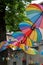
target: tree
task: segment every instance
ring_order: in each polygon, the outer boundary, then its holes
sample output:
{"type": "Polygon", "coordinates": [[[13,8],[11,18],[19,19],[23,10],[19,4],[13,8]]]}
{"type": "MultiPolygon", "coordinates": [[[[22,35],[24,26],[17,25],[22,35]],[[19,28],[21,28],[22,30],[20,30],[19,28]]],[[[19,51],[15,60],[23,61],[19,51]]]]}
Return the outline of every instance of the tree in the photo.
{"type": "Polygon", "coordinates": [[[6,38],[6,33],[5,35],[6,31],[5,22],[4,18],[5,16],[5,5],[3,1],[0,1],[0,41],[6,40],[5,36],[6,38]]]}
{"type": "Polygon", "coordinates": [[[26,19],[27,19],[24,13],[25,9],[25,3],[27,2],[31,2],[33,0],[24,0],[24,2],[23,4],[23,0],[12,0],[14,1],[10,0],[13,2],[7,3],[6,10],[6,14],[5,18],[6,24],[6,29],[8,29],[10,31],[15,31],[19,30],[18,24],[26,19]]]}
{"type": "MultiPolygon", "coordinates": [[[[24,21],[24,19],[28,19],[24,16],[25,7],[24,9],[25,4],[22,2],[23,0],[0,0],[0,42],[6,40],[6,26],[7,24],[7,29],[11,30],[9,31],[14,31],[19,30],[18,25],[21,21],[24,21]],[[5,11],[5,10],[7,7],[8,9],[5,11]]],[[[7,49],[6,51],[0,52],[0,65],[7,65],[6,61],[1,61],[1,60],[4,55],[5,57],[7,53],[7,49]]],[[[25,2],[30,1],[32,0],[24,0],[24,3],[25,2]]]]}

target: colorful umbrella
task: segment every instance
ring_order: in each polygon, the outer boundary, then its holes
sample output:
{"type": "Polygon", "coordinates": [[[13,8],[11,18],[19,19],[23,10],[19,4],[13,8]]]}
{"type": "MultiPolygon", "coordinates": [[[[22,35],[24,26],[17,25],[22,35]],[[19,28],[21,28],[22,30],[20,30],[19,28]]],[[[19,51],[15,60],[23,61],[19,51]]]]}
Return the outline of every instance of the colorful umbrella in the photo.
{"type": "Polygon", "coordinates": [[[29,37],[29,38],[35,42],[40,42],[42,39],[42,35],[39,29],[34,29],[29,37]]]}
{"type": "Polygon", "coordinates": [[[21,43],[25,43],[26,39],[26,36],[21,32],[16,32],[12,34],[12,38],[13,37],[19,41],[21,43]]]}
{"type": "Polygon", "coordinates": [[[9,46],[9,45],[13,45],[12,44],[16,46],[18,46],[19,42],[15,41],[10,41],[12,40],[8,41],[2,41],[0,44],[0,51],[6,50],[9,46]]]}
{"type": "Polygon", "coordinates": [[[38,28],[34,28],[34,26],[32,29],[32,25],[24,22],[25,23],[20,23],[19,26],[20,30],[27,36],[25,37],[29,37],[32,41],[36,42],[40,42],[42,38],[42,36],[40,30],[38,28]]]}
{"type": "Polygon", "coordinates": [[[22,32],[27,36],[29,36],[30,35],[32,31],[31,26],[30,24],[24,22],[23,24],[23,22],[19,24],[19,27],[22,32]]]}
{"type": "Polygon", "coordinates": [[[20,48],[24,50],[25,49],[27,48],[25,47],[34,47],[35,46],[34,42],[30,39],[29,38],[28,36],[26,40],[26,45],[24,44],[20,44],[19,47],[20,48]]]}
{"type": "Polygon", "coordinates": [[[30,4],[30,5],[26,7],[26,14],[28,18],[32,21],[33,25],[35,25],[37,29],[37,27],[43,28],[43,5],[39,4],[30,4]]]}
{"type": "Polygon", "coordinates": [[[11,43],[7,46],[8,48],[11,47],[11,48],[16,46],[19,47],[20,43],[19,41],[13,41],[11,45],[11,43]]]}
{"type": "Polygon", "coordinates": [[[20,44],[20,45],[19,49],[20,47],[23,51],[25,48],[25,44],[20,44]]]}
{"type": "Polygon", "coordinates": [[[2,41],[1,43],[0,41],[0,52],[6,50],[7,49],[6,46],[3,45],[6,45],[6,41],[2,41]]]}
{"type": "Polygon", "coordinates": [[[24,49],[24,50],[27,54],[34,55],[39,54],[39,53],[36,49],[32,48],[27,48],[27,50],[24,49]]]}
{"type": "Polygon", "coordinates": [[[6,41],[2,41],[1,43],[0,41],[0,50],[1,48],[5,43],[6,45],[6,41]]]}

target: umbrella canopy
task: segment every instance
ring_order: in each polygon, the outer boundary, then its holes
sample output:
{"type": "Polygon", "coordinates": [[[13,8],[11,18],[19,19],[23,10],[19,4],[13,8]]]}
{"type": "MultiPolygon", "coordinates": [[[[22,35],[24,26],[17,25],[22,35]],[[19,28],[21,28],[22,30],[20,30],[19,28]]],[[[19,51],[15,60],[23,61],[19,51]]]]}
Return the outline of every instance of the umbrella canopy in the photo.
{"type": "Polygon", "coordinates": [[[19,24],[19,27],[22,32],[27,36],[29,36],[30,35],[32,31],[31,26],[30,24],[24,22],[23,24],[23,22],[19,24]]]}
{"type": "Polygon", "coordinates": [[[42,39],[42,35],[39,29],[34,29],[29,37],[29,38],[35,42],[40,42],[42,39]]]}
{"type": "Polygon", "coordinates": [[[21,32],[16,32],[12,34],[12,38],[13,37],[19,41],[20,43],[22,43],[20,42],[25,43],[26,39],[26,36],[21,32]]]}
{"type": "Polygon", "coordinates": [[[26,16],[32,21],[33,25],[35,25],[37,27],[43,28],[43,5],[39,4],[30,4],[30,5],[26,7],[26,16]]]}
{"type": "Polygon", "coordinates": [[[23,50],[25,49],[25,44],[20,44],[20,47],[19,48],[23,50]]]}
{"type": "Polygon", "coordinates": [[[0,41],[0,49],[5,43],[6,45],[6,41],[2,41],[1,43],[0,41]]]}
{"type": "Polygon", "coordinates": [[[9,40],[11,41],[2,41],[0,44],[0,51],[6,50],[6,49],[10,47],[10,45],[14,44],[12,45],[17,46],[19,46],[19,42],[16,41],[18,40],[13,41],[9,40]]]}
{"type": "Polygon", "coordinates": [[[29,37],[33,42],[40,42],[42,40],[42,36],[40,30],[38,28],[34,28],[34,26],[32,29],[32,25],[24,22],[25,23],[20,23],[19,26],[20,30],[27,36],[25,37],[29,37]]]}
{"type": "Polygon", "coordinates": [[[33,55],[39,54],[39,53],[36,49],[32,48],[28,48],[27,50],[23,50],[28,54],[33,55]]]}
{"type": "Polygon", "coordinates": [[[26,46],[31,47],[35,46],[34,45],[34,42],[28,37],[27,36],[26,45],[26,46]]]}
{"type": "Polygon", "coordinates": [[[0,43],[0,52],[6,50],[8,48],[6,47],[7,45],[9,44],[6,45],[6,44],[7,41],[3,41],[1,42],[0,43]],[[4,47],[5,44],[6,46],[5,45],[4,47]]]}

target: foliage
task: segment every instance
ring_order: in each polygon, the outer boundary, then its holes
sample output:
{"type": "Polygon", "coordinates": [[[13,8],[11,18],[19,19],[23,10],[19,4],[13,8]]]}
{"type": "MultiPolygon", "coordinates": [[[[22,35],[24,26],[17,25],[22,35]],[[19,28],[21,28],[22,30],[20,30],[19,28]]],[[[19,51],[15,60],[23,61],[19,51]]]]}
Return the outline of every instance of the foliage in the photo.
{"type": "Polygon", "coordinates": [[[31,2],[32,0],[0,0],[0,2],[6,3],[5,4],[6,6],[5,11],[6,9],[5,13],[5,17],[6,29],[10,31],[15,31],[19,30],[18,24],[26,19],[27,19],[24,13],[25,9],[25,3],[27,2],[31,2]],[[24,1],[24,3],[22,2],[24,1]]]}

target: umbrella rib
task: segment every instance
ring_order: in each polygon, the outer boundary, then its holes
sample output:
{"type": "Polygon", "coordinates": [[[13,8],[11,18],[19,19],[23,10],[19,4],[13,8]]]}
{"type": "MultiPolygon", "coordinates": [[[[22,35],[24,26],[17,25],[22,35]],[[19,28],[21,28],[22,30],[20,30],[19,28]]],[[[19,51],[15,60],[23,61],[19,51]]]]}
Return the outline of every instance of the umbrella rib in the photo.
{"type": "Polygon", "coordinates": [[[32,26],[35,24],[40,17],[42,14],[43,13],[41,13],[37,20],[36,19],[35,23],[34,22],[32,26]]]}

